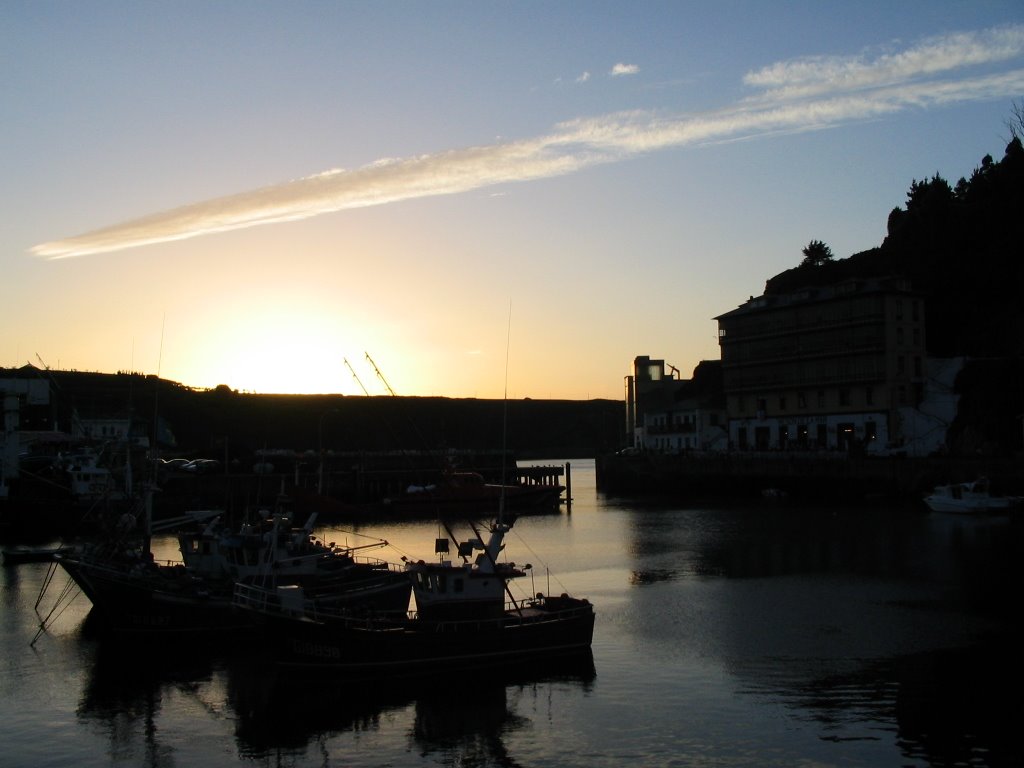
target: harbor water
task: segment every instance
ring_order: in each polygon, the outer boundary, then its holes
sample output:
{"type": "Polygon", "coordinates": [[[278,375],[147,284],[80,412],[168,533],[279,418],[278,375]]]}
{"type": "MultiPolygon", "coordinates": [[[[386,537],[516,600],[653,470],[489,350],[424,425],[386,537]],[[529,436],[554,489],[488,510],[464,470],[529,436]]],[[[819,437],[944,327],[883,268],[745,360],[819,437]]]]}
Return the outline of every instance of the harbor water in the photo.
{"type": "MultiPolygon", "coordinates": [[[[546,664],[353,684],[321,675],[284,675],[258,642],[202,643],[111,642],[91,631],[88,599],[80,595],[37,636],[38,624],[68,581],[58,570],[39,601],[50,565],[40,562],[3,568],[0,627],[0,766],[587,766],[1024,766],[1021,635],[1013,626],[1021,605],[1022,520],[1011,517],[970,518],[872,506],[828,508],[765,501],[747,505],[614,499],[595,492],[593,461],[572,461],[572,512],[520,518],[507,540],[507,559],[534,566],[516,586],[525,594],[566,592],[591,599],[597,612],[592,655],[546,664]]],[[[433,557],[436,521],[329,526],[318,531],[330,542],[360,544],[363,536],[386,538],[393,545],[388,559],[433,557]]],[[[174,556],[174,540],[159,540],[158,557],[174,556]]]]}

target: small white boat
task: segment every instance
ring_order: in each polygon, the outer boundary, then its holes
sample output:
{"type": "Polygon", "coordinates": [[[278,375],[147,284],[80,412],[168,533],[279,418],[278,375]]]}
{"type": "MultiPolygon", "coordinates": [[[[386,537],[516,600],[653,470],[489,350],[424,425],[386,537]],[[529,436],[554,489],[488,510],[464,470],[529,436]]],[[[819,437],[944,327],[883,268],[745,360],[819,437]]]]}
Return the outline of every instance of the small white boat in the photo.
{"type": "Polygon", "coordinates": [[[988,479],[983,477],[971,482],[950,484],[935,487],[930,495],[923,499],[929,509],[935,512],[944,512],[968,514],[1005,513],[1022,504],[1022,497],[992,495],[988,479]]]}

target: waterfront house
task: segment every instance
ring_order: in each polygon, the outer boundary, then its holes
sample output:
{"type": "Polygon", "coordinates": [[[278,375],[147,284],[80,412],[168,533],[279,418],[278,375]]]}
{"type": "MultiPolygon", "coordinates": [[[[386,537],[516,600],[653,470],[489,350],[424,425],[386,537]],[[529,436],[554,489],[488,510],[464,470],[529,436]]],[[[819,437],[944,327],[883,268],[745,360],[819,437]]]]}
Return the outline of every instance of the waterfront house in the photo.
{"type": "Polygon", "coordinates": [[[639,355],[634,361],[632,375],[626,377],[627,433],[631,440],[631,448],[639,451],[674,454],[697,450],[723,450],[727,447],[726,416],[721,385],[721,367],[719,361],[703,361],[695,368],[692,379],[682,379],[678,368],[659,359],[639,355]]]}
{"type": "Polygon", "coordinates": [[[924,298],[912,290],[908,281],[898,278],[852,280],[755,297],[717,318],[730,444],[740,450],[819,449],[925,455],[944,443],[949,397],[939,407],[942,393],[927,390],[929,364],[925,352],[924,298]],[[933,411],[943,411],[941,418],[928,418],[933,411]]]}

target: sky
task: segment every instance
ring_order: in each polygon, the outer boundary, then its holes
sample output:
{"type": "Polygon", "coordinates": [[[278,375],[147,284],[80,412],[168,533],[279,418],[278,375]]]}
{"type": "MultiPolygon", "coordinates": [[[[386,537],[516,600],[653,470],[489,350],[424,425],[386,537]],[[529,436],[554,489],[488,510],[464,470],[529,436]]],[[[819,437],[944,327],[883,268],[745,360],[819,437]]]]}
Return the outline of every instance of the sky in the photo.
{"type": "Polygon", "coordinates": [[[867,2],[446,2],[60,2],[7,0],[0,13],[0,365],[154,374],[194,387],[228,386],[246,392],[558,399],[624,398],[624,380],[638,354],[664,359],[687,377],[701,360],[719,358],[715,318],[763,291],[766,279],[799,263],[810,240],[823,240],[839,259],[882,244],[889,211],[903,204],[914,179],[968,177],[986,154],[1002,158],[1014,106],[1024,101],[1024,5],[1018,0],[867,2]]]}

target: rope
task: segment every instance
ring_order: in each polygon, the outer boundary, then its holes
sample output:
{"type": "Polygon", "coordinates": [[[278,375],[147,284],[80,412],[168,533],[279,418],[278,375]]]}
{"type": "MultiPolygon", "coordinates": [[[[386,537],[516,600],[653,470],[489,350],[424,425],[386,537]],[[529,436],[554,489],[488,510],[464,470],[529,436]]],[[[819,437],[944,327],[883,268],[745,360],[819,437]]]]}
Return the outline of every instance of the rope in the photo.
{"type": "MultiPolygon", "coordinates": [[[[537,554],[522,537],[513,529],[512,531],[515,535],[517,539],[534,557],[538,561],[543,565],[549,578],[552,578],[552,576],[550,568],[545,561],[541,558],[537,554]]],[[[553,576],[554,580],[560,589],[561,592],[568,593],[569,591],[557,576],[553,576]]]]}
{"type": "Polygon", "coordinates": [[[45,633],[49,625],[53,624],[74,601],[81,593],[81,591],[69,576],[68,580],[55,601],[48,614],[40,621],[39,628],[29,645],[33,647],[43,633],[45,633]]]}

